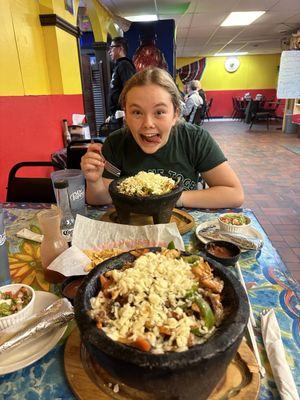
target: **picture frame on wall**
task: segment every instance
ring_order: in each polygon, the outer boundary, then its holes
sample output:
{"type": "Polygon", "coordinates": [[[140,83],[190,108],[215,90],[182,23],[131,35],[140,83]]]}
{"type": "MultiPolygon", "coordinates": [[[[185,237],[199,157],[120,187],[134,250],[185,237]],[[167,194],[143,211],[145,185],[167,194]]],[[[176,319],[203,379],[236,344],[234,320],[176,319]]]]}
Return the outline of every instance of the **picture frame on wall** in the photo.
{"type": "Polygon", "coordinates": [[[73,0],[65,0],[65,9],[68,11],[73,15],[74,15],[74,4],[73,0]]]}

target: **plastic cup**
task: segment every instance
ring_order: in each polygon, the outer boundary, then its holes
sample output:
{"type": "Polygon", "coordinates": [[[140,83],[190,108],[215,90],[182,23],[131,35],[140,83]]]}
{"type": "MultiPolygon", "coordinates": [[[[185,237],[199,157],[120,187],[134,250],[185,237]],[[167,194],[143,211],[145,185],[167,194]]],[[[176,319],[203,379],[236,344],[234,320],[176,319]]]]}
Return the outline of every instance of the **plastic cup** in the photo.
{"type": "Polygon", "coordinates": [[[70,199],[70,203],[71,209],[75,217],[77,214],[86,215],[85,194],[85,179],[83,174],[81,170],[75,169],[66,169],[52,172],[51,176],[53,187],[57,201],[57,191],[54,187],[54,182],[58,180],[67,180],[69,185],[68,190],[69,197],[70,199]]]}

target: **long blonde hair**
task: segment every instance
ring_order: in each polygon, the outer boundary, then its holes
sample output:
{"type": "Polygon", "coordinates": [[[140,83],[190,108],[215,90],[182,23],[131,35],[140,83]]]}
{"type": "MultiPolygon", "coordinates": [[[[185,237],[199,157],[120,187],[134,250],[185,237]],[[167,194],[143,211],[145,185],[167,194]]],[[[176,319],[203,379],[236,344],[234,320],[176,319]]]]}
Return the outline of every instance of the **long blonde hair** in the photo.
{"type": "Polygon", "coordinates": [[[139,86],[143,86],[151,84],[157,85],[164,89],[170,94],[172,103],[174,108],[174,112],[178,112],[180,108],[180,95],[175,83],[173,79],[169,73],[164,70],[160,68],[150,68],[137,73],[130,78],[126,83],[121,93],[120,98],[120,102],[123,109],[125,109],[126,101],[126,97],[129,91],[133,88],[139,86]]]}

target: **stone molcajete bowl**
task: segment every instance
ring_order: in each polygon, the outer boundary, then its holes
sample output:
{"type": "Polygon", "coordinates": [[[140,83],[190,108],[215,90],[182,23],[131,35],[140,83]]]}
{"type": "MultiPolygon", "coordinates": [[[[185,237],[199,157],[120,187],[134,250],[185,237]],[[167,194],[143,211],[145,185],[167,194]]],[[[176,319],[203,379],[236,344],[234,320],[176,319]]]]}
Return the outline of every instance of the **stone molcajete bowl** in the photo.
{"type": "MultiPolygon", "coordinates": [[[[241,284],[232,274],[219,264],[211,259],[206,258],[214,270],[214,274],[224,280],[223,299],[223,306],[228,312],[221,325],[212,336],[206,342],[192,347],[186,351],[177,353],[173,352],[158,355],[141,351],[112,340],[104,332],[97,329],[95,322],[89,317],[88,312],[90,308],[90,298],[97,295],[101,288],[99,276],[109,270],[121,268],[124,262],[133,262],[136,257],[128,252],[115,257],[100,264],[84,278],[75,298],[75,316],[80,332],[82,342],[93,359],[120,381],[132,387],[149,392],[158,400],[203,400],[207,398],[225,374],[228,365],[236,353],[244,334],[249,315],[249,308],[246,294],[241,284]]],[[[160,248],[150,248],[152,252],[160,251],[160,248]]]]}
{"type": "Polygon", "coordinates": [[[174,189],[168,193],[161,195],[152,195],[143,197],[139,196],[131,196],[118,192],[118,186],[125,178],[120,178],[111,182],[109,186],[109,192],[117,212],[119,222],[123,224],[130,224],[130,214],[132,213],[152,216],[154,224],[167,223],[171,220],[172,211],[183,190],[183,184],[180,180],[174,189]]]}

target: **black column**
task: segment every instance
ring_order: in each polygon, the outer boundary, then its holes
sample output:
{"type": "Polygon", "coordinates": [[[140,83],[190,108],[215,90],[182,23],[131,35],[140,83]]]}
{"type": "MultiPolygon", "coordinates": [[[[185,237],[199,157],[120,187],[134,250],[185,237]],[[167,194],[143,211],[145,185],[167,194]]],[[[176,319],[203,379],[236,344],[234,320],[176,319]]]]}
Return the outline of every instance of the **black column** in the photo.
{"type": "Polygon", "coordinates": [[[108,52],[108,44],[105,42],[95,42],[93,45],[93,50],[94,48],[97,64],[102,70],[103,77],[104,93],[105,102],[106,110],[108,110],[108,94],[110,81],[111,77],[110,68],[110,58],[108,52]]]}

